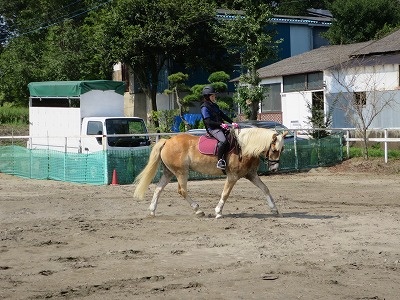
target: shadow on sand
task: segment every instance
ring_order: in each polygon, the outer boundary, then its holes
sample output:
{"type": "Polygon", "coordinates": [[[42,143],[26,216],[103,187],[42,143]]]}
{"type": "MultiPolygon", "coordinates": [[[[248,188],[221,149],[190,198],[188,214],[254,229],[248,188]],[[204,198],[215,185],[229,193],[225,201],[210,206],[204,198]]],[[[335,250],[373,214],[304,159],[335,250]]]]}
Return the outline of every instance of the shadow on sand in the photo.
{"type": "Polygon", "coordinates": [[[306,212],[292,212],[290,213],[283,213],[280,217],[272,214],[249,213],[241,213],[227,214],[222,217],[225,218],[253,218],[258,219],[275,218],[279,219],[280,218],[288,218],[309,219],[320,219],[322,220],[327,219],[340,218],[340,216],[336,215],[321,215],[309,214],[306,212]]]}

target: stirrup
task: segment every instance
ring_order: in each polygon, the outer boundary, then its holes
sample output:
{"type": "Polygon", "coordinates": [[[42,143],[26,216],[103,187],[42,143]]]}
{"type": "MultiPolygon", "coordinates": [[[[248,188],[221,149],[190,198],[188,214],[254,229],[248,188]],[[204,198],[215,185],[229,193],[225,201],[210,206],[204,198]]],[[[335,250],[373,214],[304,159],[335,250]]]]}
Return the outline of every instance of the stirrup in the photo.
{"type": "Polygon", "coordinates": [[[219,169],[225,170],[226,166],[226,164],[225,160],[221,159],[219,161],[218,159],[217,166],[215,166],[219,169]]]}

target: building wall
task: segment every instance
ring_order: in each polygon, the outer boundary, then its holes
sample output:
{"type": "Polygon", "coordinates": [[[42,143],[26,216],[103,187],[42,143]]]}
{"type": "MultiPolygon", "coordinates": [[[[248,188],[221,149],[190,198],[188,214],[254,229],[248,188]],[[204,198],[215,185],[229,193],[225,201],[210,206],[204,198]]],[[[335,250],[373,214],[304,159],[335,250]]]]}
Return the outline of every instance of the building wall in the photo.
{"type": "Polygon", "coordinates": [[[375,91],[394,90],[399,88],[399,65],[389,64],[391,65],[361,66],[342,70],[325,72],[325,81],[330,93],[348,92],[369,91],[377,90],[375,91]]]}
{"type": "MultiPolygon", "coordinates": [[[[282,109],[281,114],[281,123],[289,128],[309,128],[309,118],[311,113],[306,103],[312,104],[312,93],[320,90],[311,91],[291,92],[283,92],[283,81],[282,77],[275,77],[273,78],[263,79],[260,84],[263,85],[275,84],[276,83],[281,84],[281,94],[280,92],[282,109]]],[[[325,103],[325,110],[327,110],[327,106],[325,103]]],[[[263,111],[262,113],[264,114],[267,112],[263,111]]]]}
{"type": "Polygon", "coordinates": [[[294,124],[298,125],[302,128],[308,128],[308,121],[307,117],[311,114],[310,113],[307,107],[307,101],[311,103],[311,92],[307,91],[308,92],[299,92],[283,93],[281,94],[282,104],[282,120],[284,125],[289,128],[293,128],[294,124]]]}
{"type": "Polygon", "coordinates": [[[294,56],[314,49],[313,46],[313,34],[312,27],[307,26],[295,25],[291,25],[290,28],[290,52],[291,56],[294,56]]]}
{"type": "MultiPolygon", "coordinates": [[[[373,112],[379,112],[373,119],[368,128],[400,128],[400,90],[391,90],[389,91],[377,91],[372,94],[367,94],[367,104],[363,109],[364,119],[368,121],[371,120],[371,116],[373,112]],[[382,111],[379,110],[386,101],[389,105],[383,107],[382,111]],[[373,105],[378,108],[373,108],[373,105]]],[[[353,128],[357,127],[355,122],[353,120],[358,117],[355,112],[351,109],[351,105],[349,105],[349,101],[352,101],[353,97],[353,93],[347,93],[330,93],[326,95],[326,100],[332,108],[333,114],[333,122],[332,127],[339,128],[353,128]]]]}
{"type": "Polygon", "coordinates": [[[348,103],[354,100],[354,92],[365,92],[367,105],[363,109],[364,119],[368,121],[372,119],[371,115],[381,110],[372,121],[369,128],[387,128],[400,127],[400,101],[399,78],[399,65],[387,64],[388,65],[363,66],[342,70],[335,72],[325,72],[325,77],[327,89],[326,98],[326,103],[333,108],[333,122],[332,127],[341,128],[351,128],[355,127],[355,112],[351,110],[352,105],[348,103]]]}
{"type": "Polygon", "coordinates": [[[142,118],[147,121],[147,116],[148,114],[147,109],[146,96],[142,93],[134,94],[127,92],[124,95],[124,115],[127,116],[133,116],[142,118]]]}
{"type": "MultiPolygon", "coordinates": [[[[307,127],[306,122],[307,124],[308,109],[307,111],[306,101],[311,101],[311,92],[305,92],[301,93],[295,92],[287,93],[283,93],[283,77],[272,77],[274,78],[262,79],[260,85],[281,84],[281,106],[282,110],[280,113],[280,118],[279,122],[289,128],[294,128],[295,124],[303,128],[307,127]]],[[[261,119],[266,119],[270,116],[266,111],[262,112],[263,118],[261,119]]],[[[273,120],[277,121],[275,118],[273,120]]]]}
{"type": "MultiPolygon", "coordinates": [[[[273,27],[277,33],[275,40],[282,40],[278,47],[279,48],[278,55],[278,60],[280,60],[324,46],[329,45],[329,41],[321,35],[328,30],[330,25],[324,24],[309,24],[306,22],[298,22],[288,19],[280,19],[273,27]]],[[[270,64],[270,62],[264,65],[270,64]]]]}

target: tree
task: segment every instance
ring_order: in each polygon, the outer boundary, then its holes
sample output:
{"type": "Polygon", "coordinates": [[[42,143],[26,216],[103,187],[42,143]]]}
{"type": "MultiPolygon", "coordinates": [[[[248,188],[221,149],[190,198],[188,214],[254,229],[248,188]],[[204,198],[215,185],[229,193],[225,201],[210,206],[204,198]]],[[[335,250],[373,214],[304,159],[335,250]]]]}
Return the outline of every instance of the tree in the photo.
{"type": "Polygon", "coordinates": [[[21,37],[17,39],[12,39],[2,53],[0,53],[0,106],[7,102],[11,103],[18,106],[28,106],[28,97],[29,95],[27,87],[28,83],[40,77],[40,69],[37,54],[41,51],[39,43],[32,43],[28,37],[21,37]]]}
{"type": "Polygon", "coordinates": [[[44,44],[41,62],[43,66],[43,80],[79,80],[112,79],[113,61],[104,56],[101,51],[93,46],[91,37],[92,29],[85,25],[79,26],[72,20],[67,20],[62,23],[49,28],[44,44]]]}
{"type": "MultiPolygon", "coordinates": [[[[226,73],[223,71],[218,71],[213,73],[208,77],[208,81],[220,95],[219,95],[217,99],[217,103],[220,108],[220,109],[224,110],[228,112],[232,112],[234,107],[233,108],[233,104],[232,97],[228,96],[224,96],[224,94],[228,89],[228,85],[227,83],[230,79],[230,75],[226,73]]],[[[204,84],[203,87],[205,86],[204,84]]]]}
{"type": "Polygon", "coordinates": [[[395,1],[391,0],[336,0],[328,6],[334,17],[332,25],[325,34],[325,37],[329,40],[331,44],[347,44],[366,41],[374,39],[378,33],[386,27],[394,27],[400,24],[400,4],[398,0],[395,1]]]}
{"type": "Polygon", "coordinates": [[[263,100],[265,89],[264,87],[256,85],[245,84],[243,78],[241,83],[237,85],[235,94],[233,98],[235,102],[239,105],[246,119],[252,120],[256,120],[259,107],[259,103],[263,100]]]}
{"type": "Polygon", "coordinates": [[[306,123],[314,130],[311,132],[311,136],[316,139],[323,138],[330,135],[329,131],[325,130],[331,127],[333,120],[333,110],[336,105],[336,101],[333,101],[333,103],[327,107],[326,111],[324,111],[323,106],[323,97],[320,98],[322,99],[318,99],[318,103],[313,105],[313,103],[309,101],[306,102],[307,109],[310,114],[306,117],[307,121],[306,123]]]}
{"type": "Polygon", "coordinates": [[[186,61],[193,59],[199,54],[195,46],[200,38],[199,32],[203,33],[203,41],[205,32],[209,38],[203,42],[212,45],[210,22],[215,19],[215,7],[205,0],[179,0],[175,1],[165,0],[148,1],[144,0],[120,0],[111,4],[93,17],[92,20],[95,27],[94,39],[99,42],[98,46],[108,52],[110,60],[123,62],[130,67],[145,94],[151,99],[151,110],[157,111],[156,95],[157,93],[160,73],[169,61],[182,58],[186,61]]]}
{"type": "MultiPolygon", "coordinates": [[[[180,72],[172,74],[168,77],[170,88],[164,91],[165,93],[174,95],[178,105],[179,114],[181,119],[185,126],[185,130],[190,129],[191,125],[185,120],[183,115],[187,110],[189,106],[193,105],[193,102],[200,101],[203,99],[202,92],[204,86],[211,84],[218,93],[222,93],[226,92],[228,87],[227,83],[230,78],[229,74],[228,74],[223,71],[212,72],[208,78],[208,84],[197,84],[191,88],[184,83],[188,80],[189,76],[180,72]],[[186,93],[185,97],[182,93],[186,93]]],[[[221,109],[230,110],[233,108],[231,97],[225,97],[221,98],[219,97],[217,102],[221,109]]]]}
{"type": "Polygon", "coordinates": [[[28,105],[28,93],[27,84],[32,81],[53,80],[67,80],[96,79],[104,75],[103,79],[111,79],[111,64],[104,66],[104,59],[98,59],[95,48],[89,46],[86,27],[82,27],[84,18],[89,11],[94,11],[106,2],[89,1],[49,0],[34,1],[30,0],[16,0],[2,3],[0,7],[0,14],[3,18],[7,28],[6,42],[3,49],[0,53],[0,103],[9,102],[19,105],[28,105]]]}
{"type": "Polygon", "coordinates": [[[270,19],[272,16],[271,7],[263,1],[257,0],[249,0],[239,1],[234,1],[238,8],[242,9],[243,13],[237,13],[234,19],[225,20],[221,22],[220,32],[226,44],[227,49],[233,54],[239,54],[242,66],[245,70],[245,73],[241,75],[239,83],[242,87],[238,91],[235,97],[242,108],[248,112],[249,119],[257,119],[258,107],[262,91],[257,87],[260,81],[257,71],[266,60],[276,57],[277,47],[277,42],[273,41],[274,32],[267,29],[270,25],[270,19]],[[246,93],[245,89],[250,89],[246,93]],[[244,95],[245,99],[241,99],[244,95]]]}
{"type": "Polygon", "coordinates": [[[189,91],[190,89],[185,83],[188,79],[189,78],[188,74],[184,74],[181,72],[177,72],[179,73],[172,74],[168,76],[169,85],[170,87],[169,89],[164,91],[164,93],[168,94],[172,94],[176,101],[178,105],[178,107],[179,115],[187,130],[190,129],[190,124],[184,119],[183,115],[189,103],[182,101],[180,94],[180,93],[189,91]]]}

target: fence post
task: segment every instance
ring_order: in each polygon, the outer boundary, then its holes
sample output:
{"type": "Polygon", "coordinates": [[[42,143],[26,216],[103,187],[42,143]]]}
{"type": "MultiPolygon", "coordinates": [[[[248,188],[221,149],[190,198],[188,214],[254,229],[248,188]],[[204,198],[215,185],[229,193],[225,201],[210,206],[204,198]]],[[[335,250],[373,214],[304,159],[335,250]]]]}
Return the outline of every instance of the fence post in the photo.
{"type": "MultiPolygon", "coordinates": [[[[160,135],[156,135],[156,142],[155,140],[156,144],[160,139],[160,135]]],[[[157,133],[160,133],[160,130],[157,130],[157,133]]]]}
{"type": "Polygon", "coordinates": [[[28,151],[29,151],[30,163],[30,173],[29,177],[31,180],[33,175],[32,173],[33,165],[32,148],[32,138],[30,135],[28,141],[29,146],[28,151]]]}
{"type": "Polygon", "coordinates": [[[388,134],[387,129],[384,129],[384,136],[385,140],[384,145],[384,153],[385,163],[389,162],[388,161],[388,143],[387,145],[388,141],[387,143],[388,134]]]}
{"type": "Polygon", "coordinates": [[[346,132],[346,145],[347,159],[351,158],[350,157],[350,145],[349,140],[350,136],[350,132],[348,129],[346,132]]]}
{"type": "Polygon", "coordinates": [[[108,173],[109,175],[108,168],[108,150],[104,150],[102,151],[103,155],[104,172],[104,184],[107,185],[108,185],[109,180],[108,179],[108,173]]]}
{"type": "Polygon", "coordinates": [[[65,137],[65,144],[64,151],[63,168],[63,173],[64,181],[66,181],[67,176],[66,172],[67,164],[67,159],[68,143],[68,137],[65,137]]]}
{"type": "Polygon", "coordinates": [[[295,161],[295,170],[298,170],[298,159],[297,144],[297,130],[294,130],[294,145],[295,161]]]}

